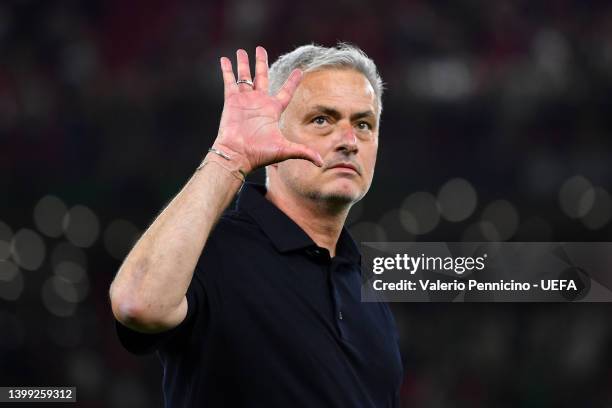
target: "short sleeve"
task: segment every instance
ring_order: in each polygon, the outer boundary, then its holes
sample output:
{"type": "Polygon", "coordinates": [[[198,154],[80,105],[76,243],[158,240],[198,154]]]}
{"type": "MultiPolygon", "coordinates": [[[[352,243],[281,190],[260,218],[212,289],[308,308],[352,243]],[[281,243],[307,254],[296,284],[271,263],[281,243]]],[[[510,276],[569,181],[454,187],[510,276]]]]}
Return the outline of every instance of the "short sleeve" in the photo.
{"type": "Polygon", "coordinates": [[[116,329],[120,342],[126,350],[133,354],[140,355],[149,354],[172,343],[174,344],[186,341],[193,331],[196,324],[206,318],[206,294],[197,267],[186,294],[188,306],[187,314],[184,320],[177,326],[167,331],[152,334],[137,332],[123,325],[119,321],[115,320],[116,329]]]}

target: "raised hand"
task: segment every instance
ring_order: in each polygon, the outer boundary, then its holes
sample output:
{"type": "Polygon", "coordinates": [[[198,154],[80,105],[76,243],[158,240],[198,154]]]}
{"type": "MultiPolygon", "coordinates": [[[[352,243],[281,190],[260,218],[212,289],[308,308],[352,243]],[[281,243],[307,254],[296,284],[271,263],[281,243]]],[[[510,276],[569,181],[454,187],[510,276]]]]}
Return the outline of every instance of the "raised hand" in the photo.
{"type": "Polygon", "coordinates": [[[266,50],[262,47],[256,47],[256,56],[255,79],[252,83],[248,55],[245,50],[239,49],[237,53],[237,76],[240,83],[236,83],[231,61],[223,56],[220,61],[224,84],[224,106],[221,118],[218,136],[213,146],[225,152],[237,161],[241,162],[242,170],[248,173],[257,168],[289,159],[306,159],[320,167],[323,163],[319,154],[304,145],[288,141],[281,132],[279,125],[280,116],[289,103],[302,78],[302,71],[295,69],[275,96],[268,95],[268,63],[266,50]]]}

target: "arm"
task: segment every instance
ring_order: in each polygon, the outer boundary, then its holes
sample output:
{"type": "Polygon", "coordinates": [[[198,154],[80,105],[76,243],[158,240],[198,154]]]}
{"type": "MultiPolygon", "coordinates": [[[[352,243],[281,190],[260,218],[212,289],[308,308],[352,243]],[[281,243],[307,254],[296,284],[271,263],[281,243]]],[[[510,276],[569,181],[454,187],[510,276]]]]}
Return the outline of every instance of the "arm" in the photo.
{"type": "MultiPolygon", "coordinates": [[[[256,51],[256,74],[253,88],[247,84],[237,85],[230,60],[223,57],[220,62],[223,75],[225,99],[218,135],[213,146],[231,156],[230,162],[210,152],[206,157],[206,161],[216,161],[197,171],[140,238],[121,266],[110,288],[110,297],[113,314],[118,321],[133,330],[151,333],[166,331],[179,325],[186,318],[188,305],[185,295],[192,279],[195,267],[213,227],[242,184],[230,171],[240,169],[246,173],[263,166],[289,159],[305,159],[322,166],[321,156],[305,146],[289,142],[280,131],[278,123],[281,114],[288,104],[301,79],[301,72],[295,69],[277,94],[273,96],[268,95],[268,63],[265,49],[258,47],[256,51]]],[[[238,79],[251,79],[247,52],[243,50],[237,50],[238,79]]]]}

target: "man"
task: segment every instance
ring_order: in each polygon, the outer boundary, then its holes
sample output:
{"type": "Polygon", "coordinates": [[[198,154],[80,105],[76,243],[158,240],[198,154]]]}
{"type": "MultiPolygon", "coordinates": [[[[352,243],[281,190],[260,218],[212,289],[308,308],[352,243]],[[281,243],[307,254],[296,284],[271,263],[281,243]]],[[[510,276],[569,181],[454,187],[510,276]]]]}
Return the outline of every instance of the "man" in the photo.
{"type": "Polygon", "coordinates": [[[360,252],[343,226],[351,206],[366,195],[372,180],[377,153],[382,84],[374,63],[355,47],[343,44],[333,48],[302,46],[278,59],[269,70],[265,48],[256,48],[255,78],[252,82],[247,52],[237,50],[237,81],[229,58],[221,58],[225,100],[217,139],[191,179],[145,232],[125,260],[109,291],[120,340],[133,353],[157,352],[164,367],[164,398],[167,407],[397,407],[402,371],[395,323],[386,303],[360,303],[360,252]],[[245,184],[240,191],[236,208],[222,214],[242,185],[245,174],[267,165],[267,187],[245,184]]]}

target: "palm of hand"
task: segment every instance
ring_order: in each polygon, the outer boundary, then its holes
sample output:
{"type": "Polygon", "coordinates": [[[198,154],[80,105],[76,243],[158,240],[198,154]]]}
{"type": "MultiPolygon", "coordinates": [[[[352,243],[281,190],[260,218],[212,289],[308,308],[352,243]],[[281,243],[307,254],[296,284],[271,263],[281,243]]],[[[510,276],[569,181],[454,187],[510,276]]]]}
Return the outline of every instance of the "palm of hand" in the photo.
{"type": "Polygon", "coordinates": [[[301,70],[294,70],[275,96],[268,95],[268,76],[267,55],[264,47],[258,47],[256,53],[257,59],[255,81],[249,85],[246,81],[250,82],[251,77],[247,53],[243,50],[237,51],[237,76],[243,80],[239,85],[236,81],[230,60],[225,57],[221,58],[221,67],[223,75],[225,100],[218,136],[214,145],[228,151],[244,163],[244,170],[248,172],[259,167],[289,159],[306,159],[318,166],[322,166],[322,160],[319,154],[306,146],[288,141],[279,129],[279,120],[282,113],[287,107],[302,78],[301,70]]]}
{"type": "Polygon", "coordinates": [[[273,97],[257,90],[251,92],[237,93],[229,96],[225,102],[220,128],[219,142],[234,151],[243,154],[253,168],[264,166],[276,161],[279,152],[287,142],[279,127],[279,121],[283,108],[281,104],[273,97]],[[242,138],[224,138],[222,134],[240,134],[242,138]]]}

